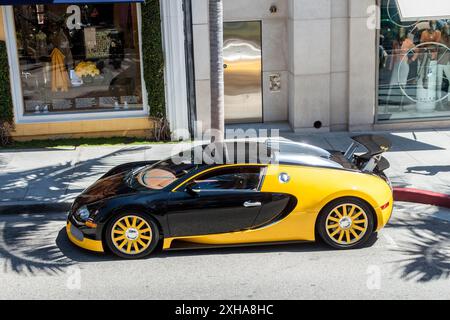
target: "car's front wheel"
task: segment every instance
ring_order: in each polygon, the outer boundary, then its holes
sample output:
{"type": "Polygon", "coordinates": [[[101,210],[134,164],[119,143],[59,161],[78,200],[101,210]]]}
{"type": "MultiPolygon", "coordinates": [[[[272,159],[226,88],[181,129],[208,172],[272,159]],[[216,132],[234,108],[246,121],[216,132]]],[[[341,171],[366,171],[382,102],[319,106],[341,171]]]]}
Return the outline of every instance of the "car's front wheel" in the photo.
{"type": "Polygon", "coordinates": [[[137,259],[142,258],[152,253],[157,246],[160,236],[158,227],[154,221],[147,215],[139,213],[123,213],[116,216],[108,223],[105,236],[108,247],[113,253],[120,257],[128,259],[137,259]]]}
{"type": "Polygon", "coordinates": [[[374,219],[371,208],[362,200],[355,198],[343,198],[332,202],[325,206],[319,217],[318,224],[318,231],[322,239],[329,245],[338,249],[350,249],[362,246],[370,237],[374,229],[374,219]]]}

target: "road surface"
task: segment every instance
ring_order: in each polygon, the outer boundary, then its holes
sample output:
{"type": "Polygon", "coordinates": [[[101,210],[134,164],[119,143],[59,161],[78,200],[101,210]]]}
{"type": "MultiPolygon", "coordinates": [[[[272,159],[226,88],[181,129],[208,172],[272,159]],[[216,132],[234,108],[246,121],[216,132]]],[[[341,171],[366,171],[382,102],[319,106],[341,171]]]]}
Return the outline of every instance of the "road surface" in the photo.
{"type": "Polygon", "coordinates": [[[321,244],[311,243],[243,248],[162,252],[144,260],[132,261],[123,261],[108,255],[91,254],[71,245],[64,232],[65,214],[32,214],[24,215],[8,214],[0,216],[0,299],[135,299],[379,299],[450,299],[450,212],[430,206],[398,203],[389,226],[372,239],[370,245],[362,249],[349,251],[334,251],[321,244]]]}

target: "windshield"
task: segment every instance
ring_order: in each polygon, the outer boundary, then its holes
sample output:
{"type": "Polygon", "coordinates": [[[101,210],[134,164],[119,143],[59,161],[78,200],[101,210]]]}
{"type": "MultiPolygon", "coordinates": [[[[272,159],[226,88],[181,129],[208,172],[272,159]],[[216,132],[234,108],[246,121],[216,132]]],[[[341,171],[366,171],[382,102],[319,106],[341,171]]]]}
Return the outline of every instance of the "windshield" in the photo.
{"type": "Polygon", "coordinates": [[[159,190],[163,189],[186,175],[196,167],[191,163],[184,163],[174,162],[171,158],[157,163],[151,166],[144,167],[139,169],[133,173],[133,177],[137,180],[139,184],[149,189],[154,190],[159,190]]]}

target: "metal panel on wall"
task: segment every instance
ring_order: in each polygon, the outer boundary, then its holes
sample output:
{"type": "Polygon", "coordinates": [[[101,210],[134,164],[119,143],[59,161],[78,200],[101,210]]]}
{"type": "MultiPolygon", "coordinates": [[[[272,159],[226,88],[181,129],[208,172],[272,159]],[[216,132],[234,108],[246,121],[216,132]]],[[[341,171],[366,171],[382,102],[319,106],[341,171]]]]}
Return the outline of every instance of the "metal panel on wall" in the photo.
{"type": "Polygon", "coordinates": [[[225,121],[228,123],[238,123],[263,122],[262,97],[262,65],[261,42],[261,21],[248,21],[246,22],[226,22],[224,25],[224,49],[223,47],[225,70],[224,78],[225,84],[225,121]]]}

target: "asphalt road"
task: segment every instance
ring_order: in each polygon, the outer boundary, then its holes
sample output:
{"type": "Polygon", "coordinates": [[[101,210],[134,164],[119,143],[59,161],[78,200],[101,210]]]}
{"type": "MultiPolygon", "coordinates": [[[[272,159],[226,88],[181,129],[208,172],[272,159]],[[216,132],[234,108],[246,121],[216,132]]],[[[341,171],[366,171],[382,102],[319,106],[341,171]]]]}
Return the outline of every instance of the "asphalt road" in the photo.
{"type": "Polygon", "coordinates": [[[373,238],[369,246],[358,250],[346,251],[332,251],[323,245],[310,243],[301,244],[208,250],[175,251],[159,253],[150,258],[137,261],[123,261],[110,256],[87,253],[71,245],[64,232],[65,214],[0,215],[0,299],[71,299],[88,298],[105,299],[112,298],[125,299],[303,299],[450,299],[450,212],[427,206],[399,203],[389,226],[373,238]]]}

